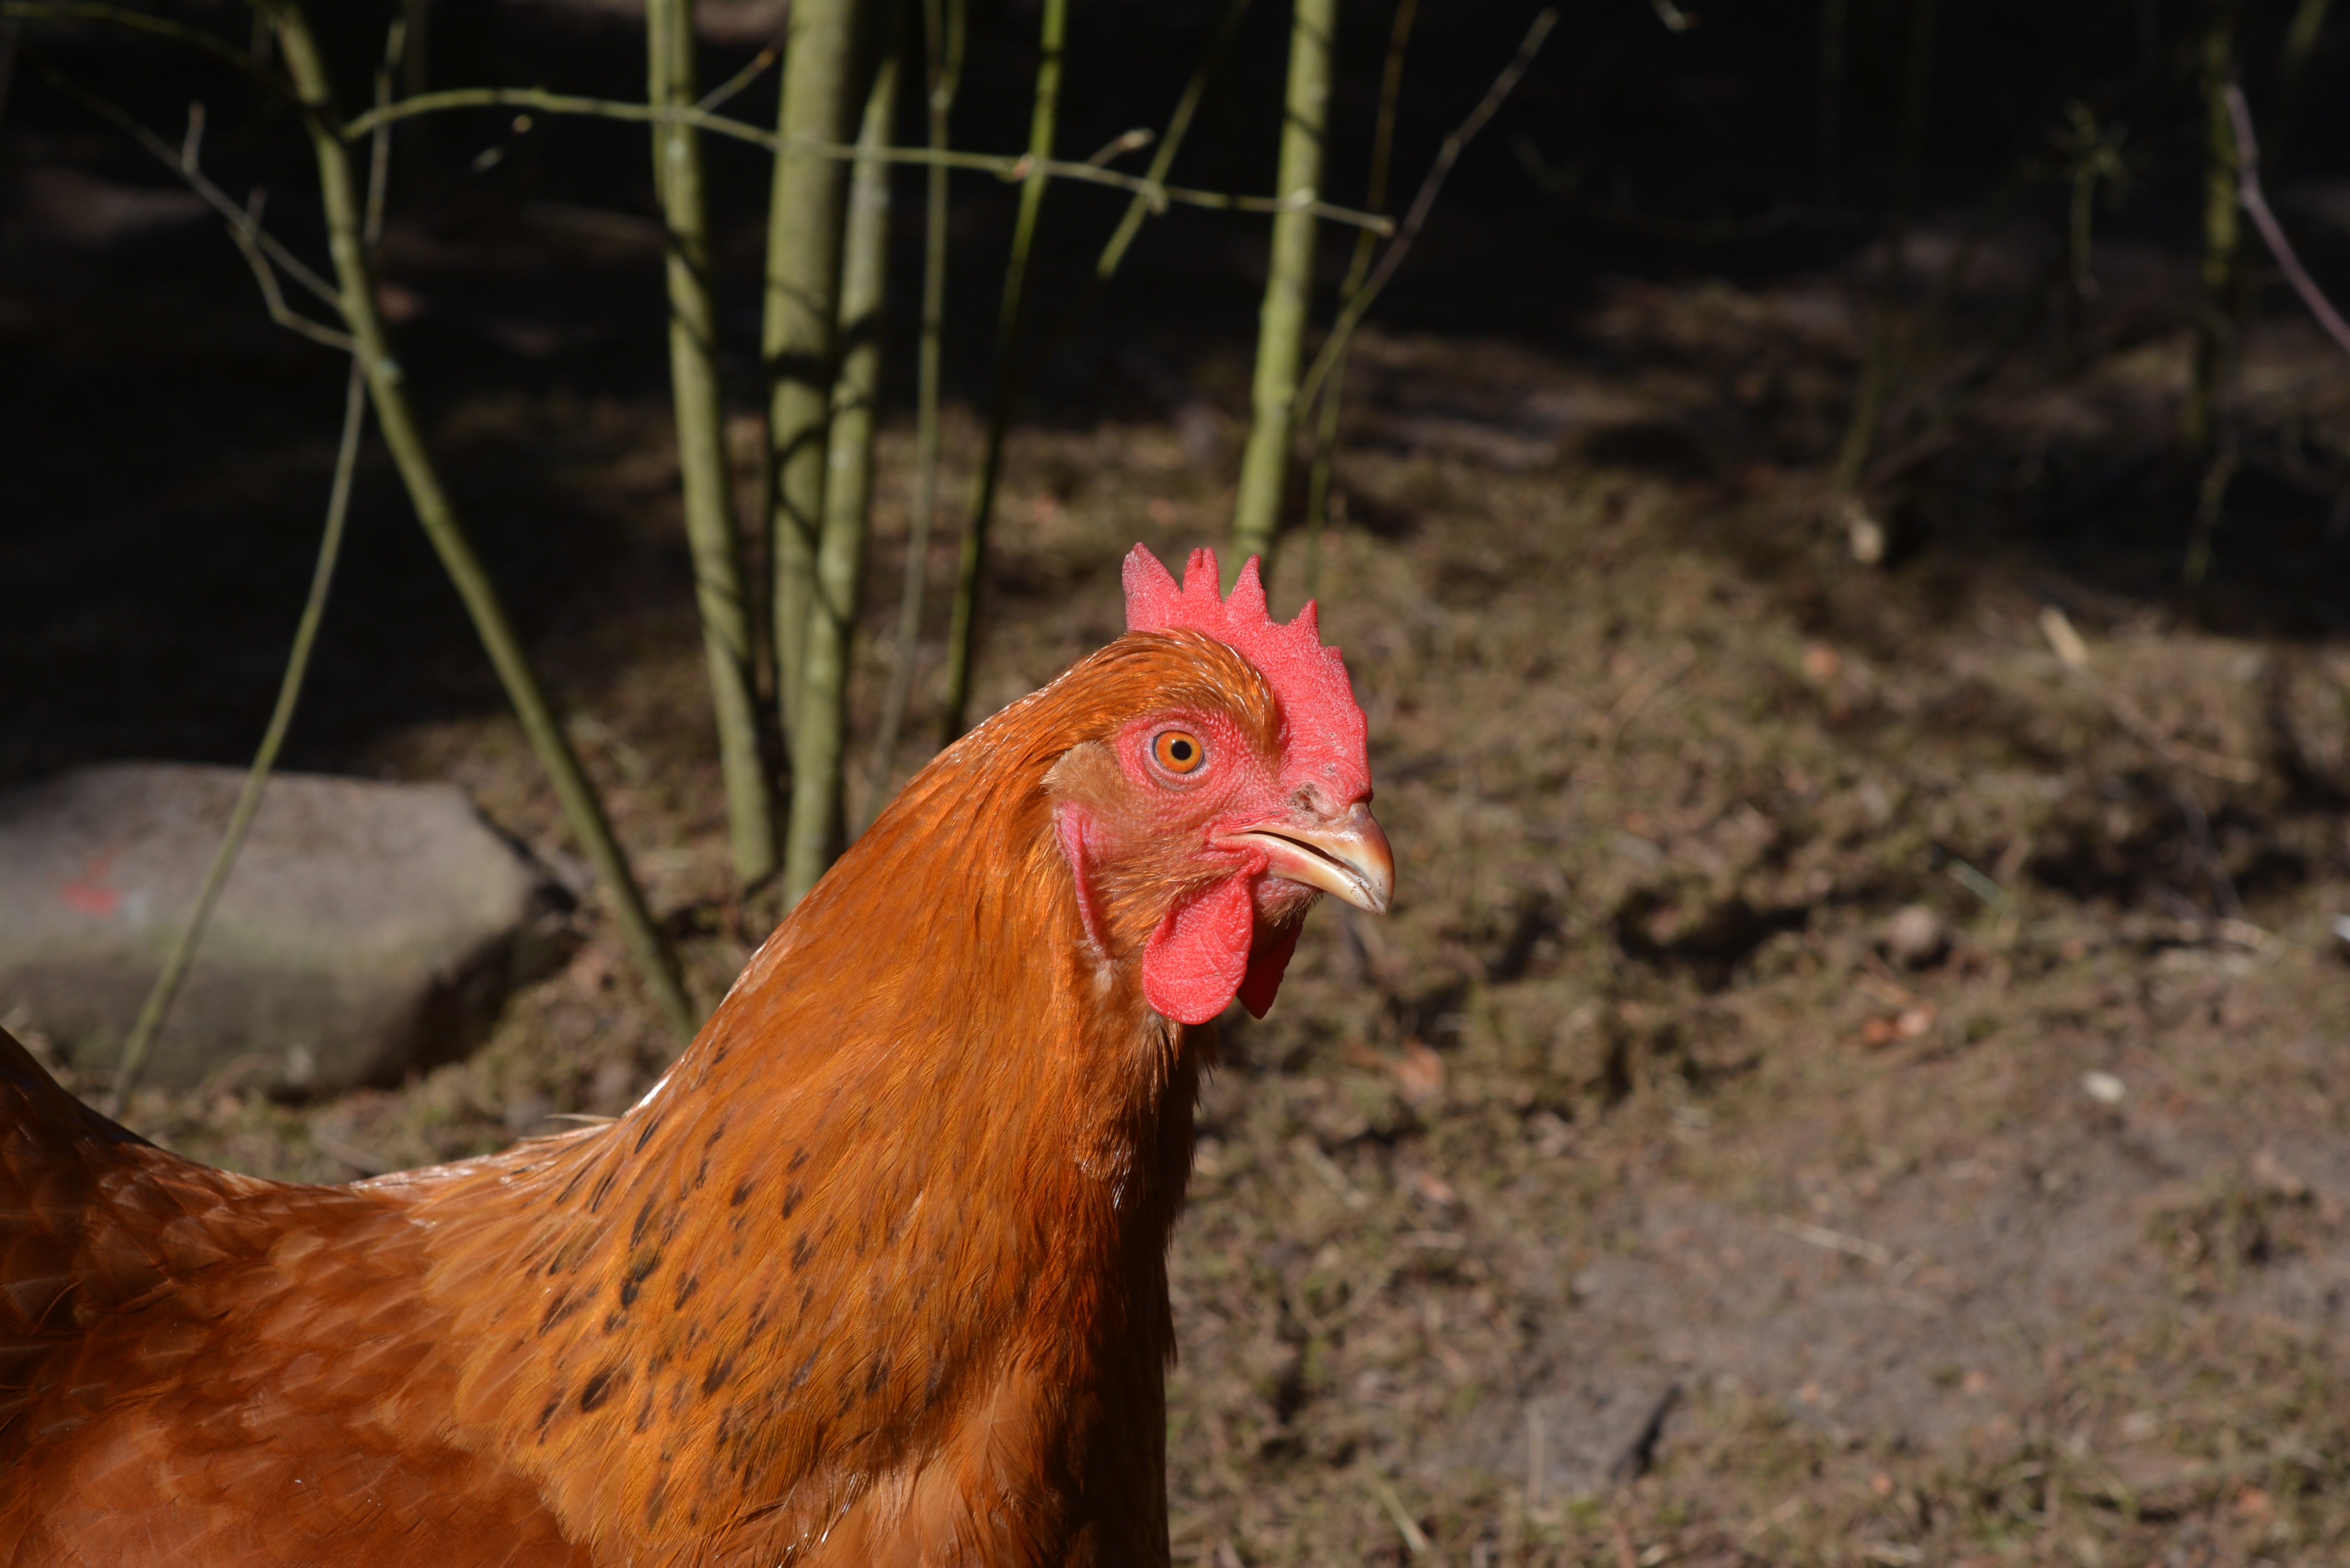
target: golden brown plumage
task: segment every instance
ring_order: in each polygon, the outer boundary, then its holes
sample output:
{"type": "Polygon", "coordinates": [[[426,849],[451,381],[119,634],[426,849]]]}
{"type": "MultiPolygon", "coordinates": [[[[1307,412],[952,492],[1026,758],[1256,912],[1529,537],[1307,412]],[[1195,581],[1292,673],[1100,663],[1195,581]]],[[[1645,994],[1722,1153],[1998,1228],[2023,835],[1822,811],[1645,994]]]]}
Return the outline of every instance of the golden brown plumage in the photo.
{"type": "Polygon", "coordinates": [[[1261,1012],[1316,887],[1383,906],[1389,866],[1367,812],[1358,714],[1200,606],[1129,565],[1131,633],[989,722],[928,767],[765,945],[669,1076],[619,1122],[464,1163],[338,1188],[288,1187],[209,1170],[146,1146],[69,1099],[0,1034],[0,1563],[343,1564],[1145,1564],[1166,1562],[1162,1372],[1173,1347],[1164,1257],[1190,1167],[1195,1082],[1213,1052],[1212,1014],[1236,992],[1261,1012]]]}

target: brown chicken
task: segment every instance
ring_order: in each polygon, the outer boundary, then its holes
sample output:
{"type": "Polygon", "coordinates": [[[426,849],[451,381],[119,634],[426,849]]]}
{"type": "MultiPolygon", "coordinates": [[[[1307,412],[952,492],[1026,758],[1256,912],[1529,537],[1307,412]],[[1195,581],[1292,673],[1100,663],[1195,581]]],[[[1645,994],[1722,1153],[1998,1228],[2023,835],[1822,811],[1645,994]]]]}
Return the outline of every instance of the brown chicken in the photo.
{"type": "Polygon", "coordinates": [[[1139,546],[1127,562],[1128,633],[981,727],[931,764],[769,940],[674,1069],[622,1119],[484,1158],[337,1188],[289,1186],[211,1170],[152,1147],[78,1104],[0,1034],[0,1564],[454,1566],[461,1564],[1165,1564],[1164,1377],[1174,1343],[1164,1260],[1191,1166],[1195,1089],[1231,1000],[1264,1012],[1317,893],[1383,910],[1393,869],[1370,800],[1363,717],[1309,607],[1287,627],[1270,621],[1253,562],[1224,601],[1211,555],[1194,554],[1182,588],[1139,546]]]}

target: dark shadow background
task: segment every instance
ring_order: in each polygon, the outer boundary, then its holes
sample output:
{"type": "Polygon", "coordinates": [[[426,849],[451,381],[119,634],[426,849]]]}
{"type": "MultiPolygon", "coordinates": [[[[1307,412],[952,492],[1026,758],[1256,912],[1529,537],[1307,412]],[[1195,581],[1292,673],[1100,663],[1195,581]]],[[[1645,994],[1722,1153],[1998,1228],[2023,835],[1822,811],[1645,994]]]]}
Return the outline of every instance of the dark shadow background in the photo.
{"type": "MultiPolygon", "coordinates": [[[[344,377],[337,357],[271,326],[222,228],[155,161],[50,84],[60,70],[176,140],[192,99],[207,105],[206,167],[234,194],[264,186],[271,229],[326,270],[307,151],[285,109],[185,49],[93,26],[27,27],[0,131],[0,784],[90,760],[145,756],[243,763],[263,724],[311,566],[344,377]]],[[[1699,2],[1677,33],[1648,0],[1571,5],[1535,68],[1464,159],[1374,319],[1385,332],[1505,344],[1603,372],[1668,363],[1729,383],[1737,369],[1706,342],[1596,337],[1590,312],[1611,286],[1767,288],[1815,276],[1864,305],[1893,186],[1908,4],[1853,0],[1831,155],[1824,158],[1819,4],[1699,2]]],[[[652,639],[691,635],[687,563],[659,463],[616,485],[606,460],[667,418],[659,235],[641,127],[465,111],[402,130],[383,273],[401,358],[454,496],[517,620],[559,690],[588,699],[652,639]]],[[[2187,0],[1977,1],[1941,6],[1917,213],[1920,230],[1954,235],[2014,183],[1991,235],[2058,242],[2068,192],[2050,140],[2069,99],[2129,125],[2127,201],[2098,217],[2100,253],[2140,255],[2158,284],[2085,309],[2037,279],[1962,289],[1950,336],[1962,344],[2020,318],[2037,363],[2183,331],[2196,314],[2201,148],[2192,61],[2207,11],[2187,0]]],[[[2177,584],[2198,474],[2148,431],[2104,445],[2053,436],[2020,504],[1967,479],[2015,458],[1967,439],[1899,483],[1903,572],[2054,571],[2207,624],[2325,636],[2350,620],[2350,550],[2336,498],[2350,474],[2350,437],[2303,431],[2301,457],[2249,441],[2210,585],[2189,597],[2177,584]]],[[[1265,242],[1263,219],[1179,209],[1147,228],[1115,285],[1065,324],[1124,198],[1064,183],[1047,201],[1029,346],[1066,324],[1032,378],[1024,419],[1067,425],[1174,416],[1192,399],[1243,422],[1265,242]]],[[[287,766],[345,767],[400,726],[503,707],[494,680],[377,446],[369,447],[343,567],[287,766]]],[[[432,38],[432,85],[527,84],[630,99],[643,93],[641,20],[590,3],[444,5],[432,38]]],[[[1074,7],[1060,152],[1081,158],[1131,126],[1163,124],[1222,4],[1083,0],[1074,7]]],[[[1423,5],[1401,99],[1394,209],[1514,48],[1537,7],[1516,0],[1423,5]]],[[[2350,222],[2309,218],[2350,191],[2350,18],[2321,38],[2276,171],[2288,225],[2337,298],[2350,297],[2350,222]]],[[[1253,6],[1172,175],[1182,184],[1270,191],[1287,16],[1267,0],[1253,6]]],[[[1597,457],[1708,486],[1759,464],[1817,471],[1833,459],[1834,425],[1735,412],[1627,437],[1597,457]]],[[[948,353],[951,397],[983,406],[1014,188],[970,174],[955,182],[948,353]]],[[[733,411],[758,410],[757,292],[767,168],[755,150],[708,142],[733,411]]],[[[1024,142],[1037,7],[979,0],[955,130],[961,146],[1011,153],[1024,142]]],[[[1344,13],[1328,193],[1358,201],[1391,7],[1365,0],[1344,13]]],[[[899,182],[889,417],[910,419],[921,175],[899,182]]],[[[319,6],[349,103],[362,102],[391,6],[319,6]]],[[[2244,6],[2244,81],[2265,109],[2288,5],[2244,6]]],[[[1724,531],[1707,536],[1766,573],[1810,571],[1802,550],[1724,531]]],[[[194,1],[157,8],[242,42],[252,26],[243,6],[194,1]]],[[[702,81],[723,80],[760,46],[740,24],[705,44],[702,81]]],[[[2299,314],[2248,235],[2258,319],[2299,314]]],[[[1849,385],[1857,365],[1792,338],[1783,350],[1849,385]]],[[[1323,231],[1326,318],[1351,235],[1323,231]]],[[[772,70],[729,110],[772,124],[772,70]]],[[[900,140],[922,136],[910,92],[900,140]]]]}

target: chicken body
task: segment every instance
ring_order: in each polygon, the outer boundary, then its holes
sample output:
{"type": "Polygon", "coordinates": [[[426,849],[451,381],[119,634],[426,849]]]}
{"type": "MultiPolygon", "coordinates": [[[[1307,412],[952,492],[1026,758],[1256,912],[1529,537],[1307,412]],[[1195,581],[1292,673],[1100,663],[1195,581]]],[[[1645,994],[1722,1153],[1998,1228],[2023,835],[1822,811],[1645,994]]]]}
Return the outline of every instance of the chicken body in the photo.
{"type": "Polygon", "coordinates": [[[669,1076],[619,1122],[473,1161],[338,1188],[296,1188],[213,1171],[146,1146],[70,1099],[0,1035],[0,1564],[1164,1564],[1164,1368],[1174,1349],[1164,1261],[1190,1168],[1196,1080],[1215,1049],[1211,1016],[1236,992],[1262,1012],[1316,888],[1383,907],[1390,864],[1357,788],[1314,745],[1312,702],[1216,638],[1176,627],[1128,636],[981,728],[928,768],[768,941],[669,1076]]]}

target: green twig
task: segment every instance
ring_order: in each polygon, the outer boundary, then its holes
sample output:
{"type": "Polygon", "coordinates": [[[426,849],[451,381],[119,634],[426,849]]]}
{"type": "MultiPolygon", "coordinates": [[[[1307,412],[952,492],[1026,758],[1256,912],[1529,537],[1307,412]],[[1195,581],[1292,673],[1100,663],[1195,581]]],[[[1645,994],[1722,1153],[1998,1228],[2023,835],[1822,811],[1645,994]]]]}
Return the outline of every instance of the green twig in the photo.
{"type": "Polygon", "coordinates": [[[691,1035],[698,1022],[660,930],[655,924],[612,830],[494,589],[442,487],[406,398],[403,370],[393,356],[376,303],[362,234],[361,213],[326,65],[300,6],[287,2],[266,13],[299,95],[317,163],[345,323],[356,341],[380,429],[420,521],[463,603],[575,833],[613,900],[619,924],[661,1011],[680,1034],[691,1035]]]}
{"type": "MultiPolygon", "coordinates": [[[[976,628],[978,597],[985,566],[989,528],[996,497],[1003,444],[1018,388],[1014,350],[1024,309],[1028,264],[1046,182],[1033,178],[1024,185],[999,311],[994,387],[984,452],[961,553],[950,627],[946,690],[940,722],[940,745],[950,745],[965,729],[976,628]]],[[[1040,30],[1040,57],[1033,98],[1029,151],[1023,161],[1036,169],[1052,162],[1068,0],[1044,0],[1040,30]]]]}
{"type": "MultiPolygon", "coordinates": [[[[1322,398],[1308,482],[1307,515],[1309,530],[1306,576],[1306,597],[1318,597],[1324,538],[1328,517],[1332,465],[1336,443],[1347,364],[1347,343],[1339,342],[1326,393],[1322,398]]],[[[1392,25],[1374,132],[1366,206],[1376,211],[1385,206],[1403,67],[1419,0],[1399,0],[1392,25]]],[[[1342,301],[1350,300],[1361,290],[1373,258],[1375,240],[1367,232],[1358,233],[1340,294],[1342,301]]]]}
{"type": "MultiPolygon", "coordinates": [[[[948,239],[948,169],[934,162],[928,169],[924,237],[925,254],[917,394],[916,496],[910,524],[892,665],[871,766],[868,817],[879,811],[892,775],[911,686],[927,584],[928,556],[938,508],[942,377],[942,334],[948,239]]],[[[947,147],[951,109],[959,84],[965,27],[965,0],[923,0],[928,93],[929,145],[934,152],[947,147]]]]}
{"type": "Polygon", "coordinates": [[[345,411],[325,522],[311,581],[270,718],[234,805],[225,832],[211,863],[187,924],[180,930],[123,1045],[106,1106],[109,1115],[120,1116],[141,1074],[200,945],[206,926],[247,836],[296,708],[338,559],[367,402],[367,382],[358,359],[352,358],[348,378],[345,411]]]}
{"type": "Polygon", "coordinates": [[[694,102],[692,108],[706,112],[712,112],[741,93],[775,65],[780,57],[779,46],[770,44],[733,75],[694,102]]]}
{"type": "Polygon", "coordinates": [[[1466,146],[1498,110],[1529,67],[1559,19],[1557,7],[1546,8],[1535,17],[1518,49],[1469,116],[1447,137],[1421,183],[1406,215],[1362,286],[1344,304],[1329,336],[1299,385],[1297,407],[1310,406],[1347,346],[1347,339],[1393,275],[1424,224],[1444,182],[1466,146]]]}
{"type": "Polygon", "coordinates": [[[659,109],[648,105],[559,94],[536,88],[467,88],[445,90],[403,100],[349,121],[341,133],[351,138],[363,134],[380,122],[463,108],[518,107],[552,114],[568,114],[639,121],[672,120],[778,152],[819,159],[929,165],[993,173],[1011,183],[1037,183],[1059,178],[1139,193],[1155,204],[1170,202],[1218,210],[1278,213],[1297,208],[1326,221],[1367,228],[1383,235],[1393,232],[1390,219],[1318,201],[1301,204],[1287,197],[1260,197],[1159,184],[1145,178],[1087,163],[1026,155],[1013,157],[904,146],[861,151],[849,142],[776,133],[696,109],[659,109]]]}
{"type": "MultiPolygon", "coordinates": [[[[1188,133],[1206,87],[1252,1],[1230,0],[1217,28],[1178,102],[1144,178],[1149,186],[1161,186],[1188,133]]],[[[1145,218],[1159,209],[1147,191],[1139,191],[1098,257],[1096,268],[1097,279],[1106,281],[1114,275],[1145,218]]]]}
{"type": "MultiPolygon", "coordinates": [[[[869,525],[886,294],[889,216],[889,165],[869,161],[857,164],[847,205],[839,304],[840,369],[829,428],[823,530],[816,555],[798,720],[794,735],[793,796],[782,890],[785,908],[794,906],[813,887],[840,851],[843,836],[847,682],[869,525]]],[[[894,47],[885,47],[874,75],[860,129],[860,145],[887,142],[894,116],[899,66],[894,47]]]]}
{"type": "MultiPolygon", "coordinates": [[[[666,216],[670,354],[682,504],[713,703],[736,881],[746,887],[771,874],[778,861],[773,794],[760,743],[756,678],[740,547],[733,513],[715,347],[716,314],[710,286],[708,230],[699,138],[691,126],[657,121],[652,136],[655,183],[666,216]]],[[[692,0],[647,0],[649,99],[659,105],[689,104],[695,95],[692,0]]]]}
{"type": "Polygon", "coordinates": [[[151,154],[180,174],[185,184],[224,219],[231,236],[253,271],[274,322],[339,352],[351,351],[349,337],[301,316],[287,307],[272,266],[282,270],[324,302],[339,310],[339,293],[260,225],[261,193],[242,208],[203,172],[199,157],[206,117],[202,103],[191,104],[189,130],[177,150],[120,107],[84,88],[55,68],[42,53],[32,57],[45,81],[134,138],[151,154]]]}
{"type": "MultiPolygon", "coordinates": [[[[1249,556],[1262,556],[1268,574],[1286,487],[1305,333],[1310,310],[1316,225],[1311,213],[1292,210],[1274,218],[1252,389],[1253,416],[1237,487],[1232,557],[1224,568],[1228,586],[1249,556]]],[[[1302,202],[1318,199],[1324,162],[1336,0],[1295,0],[1276,190],[1302,202]]]]}

